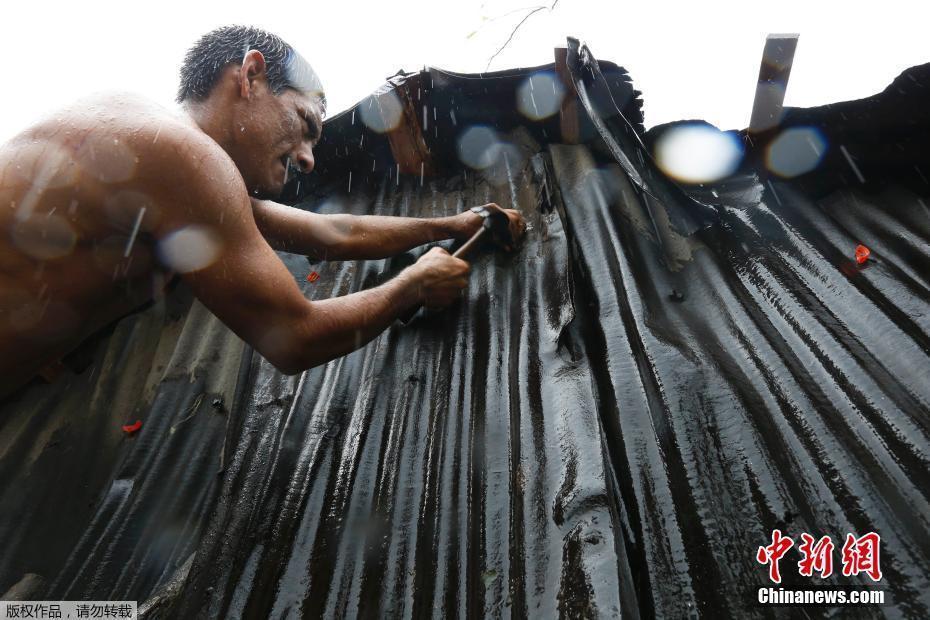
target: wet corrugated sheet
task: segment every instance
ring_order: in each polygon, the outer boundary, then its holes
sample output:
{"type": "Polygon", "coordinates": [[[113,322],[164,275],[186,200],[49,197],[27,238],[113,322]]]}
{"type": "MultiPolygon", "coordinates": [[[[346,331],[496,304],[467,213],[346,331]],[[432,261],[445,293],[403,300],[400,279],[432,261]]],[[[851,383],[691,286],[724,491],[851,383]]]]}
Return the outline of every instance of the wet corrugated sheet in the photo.
{"type": "MultiPolygon", "coordinates": [[[[94,346],[91,367],[48,386],[33,386],[0,410],[0,592],[16,584],[35,599],[138,599],[151,617],[423,616],[788,617],[798,610],[757,608],[755,589],[768,581],[754,554],[777,526],[790,536],[879,532],[888,605],[855,610],[859,617],[926,617],[930,612],[930,520],[928,460],[930,425],[930,214],[919,174],[863,164],[864,184],[826,159],[823,169],[789,182],[766,177],[761,154],[735,177],[713,188],[679,188],[652,165],[636,96],[624,71],[571,42],[562,62],[532,70],[463,77],[433,69],[391,81],[406,108],[403,135],[372,133],[355,117],[372,99],[328,122],[317,174],[293,182],[290,197],[317,211],[436,217],[489,201],[520,209],[533,226],[523,247],[512,255],[484,253],[475,259],[468,296],[458,308],[392,328],[361,350],[297,377],[283,377],[231,334],[181,287],[145,311],[126,318],[94,346]],[[534,123],[514,114],[514,94],[528,74],[558,74],[570,93],[559,114],[534,123]],[[476,123],[491,125],[513,148],[481,174],[457,161],[456,137],[476,123]],[[852,249],[860,242],[872,249],[873,261],[857,266],[852,249]],[[138,437],[122,437],[122,422],[143,419],[138,437]]],[[[317,299],[375,285],[413,260],[420,251],[388,261],[309,263],[301,257],[282,255],[306,295],[317,299]]],[[[823,127],[832,144],[868,151],[860,124],[832,128],[833,109],[812,111],[802,122],[823,127]]],[[[786,585],[821,584],[798,576],[790,553],[782,563],[786,585]]],[[[926,110],[922,94],[911,92],[896,105],[926,110]]],[[[809,607],[807,616],[843,616],[843,611],[809,607]]],[[[822,584],[868,584],[834,575],[822,584]]]]}

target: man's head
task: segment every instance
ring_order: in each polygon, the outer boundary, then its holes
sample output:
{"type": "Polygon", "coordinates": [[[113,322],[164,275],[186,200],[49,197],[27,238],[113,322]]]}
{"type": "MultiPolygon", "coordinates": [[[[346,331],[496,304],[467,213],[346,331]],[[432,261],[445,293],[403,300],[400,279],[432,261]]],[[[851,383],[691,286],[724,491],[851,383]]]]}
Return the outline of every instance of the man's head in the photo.
{"type": "Polygon", "coordinates": [[[177,101],[189,107],[200,124],[228,153],[239,169],[251,194],[273,197],[279,194],[287,178],[287,162],[307,173],[314,165],[312,149],[318,139],[325,107],[325,97],[319,80],[309,64],[289,45],[279,37],[256,28],[230,25],[206,34],[188,51],[181,69],[181,80],[177,101]]]}

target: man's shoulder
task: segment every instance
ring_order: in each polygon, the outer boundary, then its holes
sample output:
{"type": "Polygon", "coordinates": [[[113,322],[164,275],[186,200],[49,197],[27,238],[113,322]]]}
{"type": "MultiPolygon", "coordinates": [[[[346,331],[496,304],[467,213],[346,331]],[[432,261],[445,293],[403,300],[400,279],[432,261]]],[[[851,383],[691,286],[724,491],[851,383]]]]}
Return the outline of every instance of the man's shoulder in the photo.
{"type": "Polygon", "coordinates": [[[124,92],[106,92],[87,96],[49,115],[8,142],[10,146],[26,144],[52,144],[69,151],[79,164],[90,162],[118,160],[127,166],[131,162],[137,163],[141,173],[150,164],[157,167],[171,163],[179,174],[188,166],[198,167],[205,161],[213,161],[225,166],[232,163],[221,147],[201,130],[190,118],[179,111],[170,109],[137,94],[124,92]]]}
{"type": "MultiPolygon", "coordinates": [[[[137,103],[120,102],[120,109],[112,111],[127,123],[120,132],[120,142],[127,147],[124,159],[136,161],[132,184],[134,188],[149,196],[157,203],[163,230],[168,231],[187,221],[197,221],[214,214],[249,205],[246,187],[234,162],[218,143],[200,129],[189,117],[166,110],[150,107],[144,100],[137,103]],[[134,114],[134,118],[125,121],[125,116],[134,114]]],[[[111,148],[121,148],[115,144],[111,148]]]]}
{"type": "Polygon", "coordinates": [[[137,150],[137,154],[162,155],[173,157],[185,154],[195,156],[210,156],[228,160],[228,157],[219,145],[202,131],[189,117],[178,111],[170,110],[143,98],[136,96],[119,94],[110,96],[100,100],[101,108],[97,113],[114,124],[114,129],[137,150]]]}
{"type": "Polygon", "coordinates": [[[136,155],[163,153],[167,155],[189,152],[217,156],[225,153],[219,145],[202,131],[189,117],[179,110],[168,108],[142,96],[131,92],[103,92],[80,99],[70,106],[47,119],[43,125],[56,127],[62,124],[69,124],[76,129],[78,134],[88,133],[82,140],[114,140],[132,147],[136,155]]]}
{"type": "Polygon", "coordinates": [[[176,197],[180,194],[198,194],[220,188],[245,188],[234,162],[216,141],[206,134],[187,116],[138,97],[126,97],[119,95],[98,100],[101,107],[98,111],[113,124],[109,130],[98,133],[95,142],[105,141],[103,148],[110,152],[121,152],[121,159],[135,161],[135,181],[139,184],[159,188],[161,194],[176,197]]]}

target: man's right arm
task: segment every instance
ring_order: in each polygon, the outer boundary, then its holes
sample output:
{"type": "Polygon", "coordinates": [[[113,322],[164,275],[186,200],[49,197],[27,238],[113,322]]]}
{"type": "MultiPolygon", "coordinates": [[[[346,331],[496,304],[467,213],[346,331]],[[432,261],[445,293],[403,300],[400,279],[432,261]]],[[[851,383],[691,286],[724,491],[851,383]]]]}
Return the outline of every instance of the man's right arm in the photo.
{"type": "Polygon", "coordinates": [[[192,144],[189,140],[183,148],[193,151],[174,163],[172,184],[160,184],[161,212],[154,233],[160,240],[162,257],[170,263],[173,253],[197,252],[211,259],[208,263],[182,274],[198,298],[232,330],[284,373],[292,374],[349,353],[374,338],[401,315],[423,303],[438,308],[452,303],[467,284],[468,264],[435,247],[414,264],[383,285],[341,297],[312,302],[304,297],[287,268],[261,235],[253,218],[249,199],[239,173],[223,152],[209,144],[192,144]]]}

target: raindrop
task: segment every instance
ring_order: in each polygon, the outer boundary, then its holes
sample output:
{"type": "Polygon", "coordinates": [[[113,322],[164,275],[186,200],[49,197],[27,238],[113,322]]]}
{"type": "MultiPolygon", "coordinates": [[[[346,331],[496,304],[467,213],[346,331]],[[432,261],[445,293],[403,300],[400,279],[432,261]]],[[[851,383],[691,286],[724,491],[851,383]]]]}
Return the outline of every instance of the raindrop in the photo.
{"type": "Polygon", "coordinates": [[[496,133],[492,128],[481,125],[476,125],[463,132],[458,141],[458,153],[461,161],[476,169],[485,169],[495,162],[498,153],[498,147],[500,141],[496,133]]]}
{"type": "Polygon", "coordinates": [[[141,223],[146,210],[146,207],[141,207],[136,218],[134,225],[126,246],[123,256],[128,257],[132,249],[134,243],[141,223]]]}
{"type": "Polygon", "coordinates": [[[385,133],[393,130],[399,125],[402,114],[402,104],[394,91],[388,91],[377,96],[373,95],[369,97],[369,106],[360,108],[361,120],[368,128],[378,133],[385,133]],[[371,104],[378,103],[377,107],[371,104]]]}
{"type": "Polygon", "coordinates": [[[218,236],[210,229],[204,226],[191,225],[175,231],[160,240],[158,246],[158,253],[162,261],[173,270],[182,273],[192,272],[206,267],[213,263],[219,255],[221,248],[221,242],[218,236]]]}
{"type": "Polygon", "coordinates": [[[516,104],[518,109],[523,115],[532,120],[541,120],[549,117],[559,111],[564,95],[564,89],[556,76],[547,70],[533,74],[521,83],[517,90],[517,99],[516,104]],[[551,88],[545,88],[547,83],[551,84],[551,88]],[[535,89],[536,85],[540,85],[542,89],[535,89]]]}
{"type": "Polygon", "coordinates": [[[812,170],[818,166],[827,148],[827,143],[820,131],[812,127],[792,127],[781,132],[767,148],[766,157],[766,164],[769,169],[782,177],[789,178],[803,174],[812,170]]]}
{"type": "Polygon", "coordinates": [[[135,172],[137,159],[135,154],[128,145],[115,141],[105,146],[95,144],[94,139],[89,139],[75,152],[75,158],[84,172],[104,183],[118,183],[127,181],[132,178],[135,172]],[[98,149],[97,145],[103,147],[98,149]]]}
{"type": "Polygon", "coordinates": [[[840,149],[850,166],[856,175],[860,183],[865,183],[864,177],[859,169],[856,165],[852,157],[844,145],[840,145],[840,149]]]}
{"type": "Polygon", "coordinates": [[[782,205],[782,203],[779,196],[774,187],[770,179],[767,182],[772,194],[775,198],[779,205],[782,205]]]}
{"type": "Polygon", "coordinates": [[[736,134],[723,132],[707,124],[683,124],[667,130],[658,140],[655,147],[656,163],[669,176],[686,183],[699,183],[716,181],[729,175],[738,167],[743,155],[742,145],[736,134]]]}
{"type": "Polygon", "coordinates": [[[14,223],[11,232],[12,240],[15,246],[26,255],[42,260],[54,259],[66,256],[72,252],[77,240],[77,235],[63,216],[50,214],[44,216],[34,215],[14,223]]]}
{"type": "Polygon", "coordinates": [[[918,198],[918,203],[922,206],[924,210],[927,214],[928,218],[930,218],[930,209],[927,205],[922,199],[918,198]]]}

